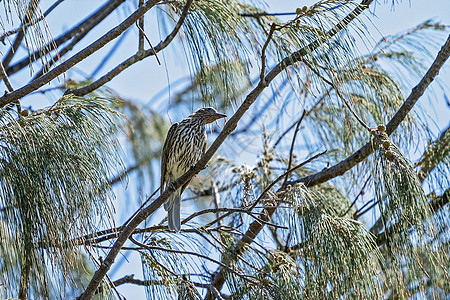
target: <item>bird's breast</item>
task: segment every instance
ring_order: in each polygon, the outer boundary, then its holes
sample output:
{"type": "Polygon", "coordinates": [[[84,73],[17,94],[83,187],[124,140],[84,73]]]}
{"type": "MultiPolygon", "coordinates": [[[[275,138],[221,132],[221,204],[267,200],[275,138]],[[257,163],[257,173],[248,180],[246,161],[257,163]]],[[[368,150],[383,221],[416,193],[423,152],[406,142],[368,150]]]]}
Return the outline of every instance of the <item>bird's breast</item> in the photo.
{"type": "Polygon", "coordinates": [[[204,153],[207,141],[205,126],[195,126],[191,124],[180,124],[180,125],[174,137],[172,148],[169,154],[167,168],[168,174],[173,180],[177,179],[189,170],[191,166],[195,165],[204,153]]]}

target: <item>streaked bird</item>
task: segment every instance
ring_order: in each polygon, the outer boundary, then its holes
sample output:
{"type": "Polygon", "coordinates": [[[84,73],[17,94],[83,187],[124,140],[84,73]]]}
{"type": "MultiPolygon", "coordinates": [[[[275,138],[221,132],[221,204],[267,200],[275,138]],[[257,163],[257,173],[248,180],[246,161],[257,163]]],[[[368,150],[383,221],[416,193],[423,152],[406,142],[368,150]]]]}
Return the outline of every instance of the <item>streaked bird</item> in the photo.
{"type": "MultiPolygon", "coordinates": [[[[202,155],[206,152],[207,140],[205,125],[227,116],[219,113],[213,108],[209,107],[197,109],[197,111],[181,121],[172,125],[169,130],[162,150],[161,169],[161,193],[174,181],[175,181],[185,173],[198,162],[202,155]]],[[[168,226],[170,230],[179,232],[181,227],[180,212],[180,205],[181,195],[191,182],[191,180],[176,190],[168,199],[164,205],[165,210],[168,211],[168,226]]]]}

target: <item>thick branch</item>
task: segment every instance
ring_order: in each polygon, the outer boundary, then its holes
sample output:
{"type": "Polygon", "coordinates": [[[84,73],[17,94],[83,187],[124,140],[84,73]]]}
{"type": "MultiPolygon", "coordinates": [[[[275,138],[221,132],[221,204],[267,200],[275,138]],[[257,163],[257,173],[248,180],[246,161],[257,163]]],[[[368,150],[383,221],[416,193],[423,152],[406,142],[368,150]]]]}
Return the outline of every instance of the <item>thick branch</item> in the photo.
{"type": "Polygon", "coordinates": [[[138,9],[125,20],[93,43],[47,73],[21,88],[0,98],[0,107],[19,99],[36,90],[71,68],[78,63],[91,55],[122,34],[125,30],[131,26],[150,9],[157,4],[161,0],[148,0],[142,7],[138,9]]]}
{"type": "MultiPolygon", "coordinates": [[[[417,101],[423,94],[425,90],[437,75],[440,69],[448,58],[450,54],[450,34],[446,42],[439,52],[435,60],[419,83],[413,88],[411,93],[397,112],[387,125],[385,130],[389,136],[400,124],[417,101]]],[[[355,153],[343,161],[332,167],[310,176],[300,179],[295,182],[302,182],[309,186],[317,185],[337,176],[343,175],[347,171],[370,155],[373,151],[372,144],[369,142],[355,153]]],[[[382,228],[382,221],[378,219],[370,230],[372,233],[377,234],[382,228]]]]}
{"type": "MultiPolygon", "coordinates": [[[[278,64],[266,75],[265,80],[267,84],[273,80],[278,74],[289,66],[297,62],[302,61],[302,57],[315,50],[326,41],[326,38],[330,38],[343,29],[352,21],[366,9],[373,0],[365,0],[360,4],[354,10],[335,26],[330,30],[327,33],[325,38],[318,39],[307,46],[295,52],[284,59],[278,64]]],[[[252,243],[254,239],[265,225],[257,220],[250,224],[249,228],[242,239],[236,246],[236,252],[239,253],[243,251],[245,245],[252,243]]],[[[225,270],[219,267],[215,274],[212,284],[219,292],[221,290],[225,281],[225,270]]],[[[262,214],[260,218],[265,221],[269,221],[271,217],[276,210],[276,206],[267,206],[265,214],[262,214]]],[[[205,298],[206,300],[210,300],[214,297],[211,292],[208,292],[205,298]]]]}
{"type": "MultiPolygon", "coordinates": [[[[207,163],[225,139],[236,127],[238,122],[270,82],[283,70],[295,62],[300,60],[302,53],[307,54],[306,50],[301,50],[296,52],[288,58],[284,60],[271,70],[266,77],[264,82],[257,85],[248,95],[245,100],[235,113],[225,125],[223,130],[197,164],[176,181],[152,203],[147,207],[140,211],[128,224],[124,229],[118,238],[105,259],[95,274],[81,299],[90,299],[101,280],[106,274],[123,245],[136,227],[164,203],[167,198],[179,187],[189,180],[205,167],[207,163]]],[[[258,221],[254,221],[250,226],[246,234],[238,245],[238,249],[243,249],[242,245],[251,243],[264,225],[258,221]]],[[[435,77],[439,69],[448,57],[449,48],[448,41],[439,54],[431,69],[436,71],[427,72],[426,77],[435,77]],[[445,57],[444,61],[441,57],[445,57]]],[[[356,8],[352,14],[348,16],[329,32],[330,36],[335,34],[345,26],[366,8],[366,5],[361,5],[356,8]]],[[[214,280],[213,286],[220,290],[225,280],[223,269],[219,268],[214,280]]],[[[414,94],[419,92],[421,94],[408,97],[407,102],[411,102],[417,96],[414,102],[419,98],[432,79],[427,78],[422,80],[419,85],[424,84],[425,88],[420,92],[421,89],[414,89],[414,94]]],[[[267,213],[262,215],[261,219],[267,221],[276,209],[276,206],[267,208],[267,213]]],[[[306,182],[309,186],[318,184],[322,182],[320,178],[315,178],[315,180],[305,180],[312,177],[309,176],[299,181],[306,182]]],[[[314,42],[309,45],[310,51],[320,46],[324,40],[314,42]]],[[[388,125],[398,121],[398,117],[394,117],[388,125]]],[[[397,126],[388,126],[391,134],[397,126]]],[[[365,155],[364,158],[368,156],[373,150],[369,149],[370,152],[365,155]]],[[[318,172],[328,177],[328,173],[318,172]]],[[[360,156],[365,151],[358,151],[360,156]]],[[[369,3],[372,1],[366,1],[362,3],[369,3]]],[[[209,293],[207,298],[212,297],[209,293]]],[[[404,109],[405,104],[401,109],[404,109]]]]}

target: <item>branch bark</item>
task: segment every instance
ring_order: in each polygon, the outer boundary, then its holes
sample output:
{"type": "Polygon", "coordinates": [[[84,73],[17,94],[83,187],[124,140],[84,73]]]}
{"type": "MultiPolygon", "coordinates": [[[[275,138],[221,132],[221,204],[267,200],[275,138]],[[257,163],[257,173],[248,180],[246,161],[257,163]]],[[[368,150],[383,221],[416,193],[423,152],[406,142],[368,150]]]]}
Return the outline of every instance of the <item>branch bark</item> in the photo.
{"type": "MultiPolygon", "coordinates": [[[[266,84],[270,82],[283,70],[296,62],[302,61],[302,57],[315,50],[326,41],[324,37],[315,41],[284,59],[278,64],[266,75],[265,80],[266,84]]],[[[363,12],[370,4],[374,0],[363,0],[354,10],[327,32],[326,37],[330,38],[346,27],[347,25],[363,12]]],[[[244,236],[237,244],[234,252],[240,254],[245,249],[245,245],[252,243],[254,239],[265,225],[258,221],[253,221],[244,236]]],[[[225,270],[220,266],[214,274],[214,277],[211,285],[219,291],[221,290],[226,279],[225,270]]],[[[259,217],[265,221],[269,221],[271,217],[276,210],[278,206],[266,206],[265,211],[266,213],[259,217]]],[[[213,295],[209,290],[204,300],[213,300],[213,295]]]]}
{"type": "Polygon", "coordinates": [[[82,26],[78,32],[74,35],[71,41],[60,50],[56,52],[56,54],[43,66],[39,72],[37,72],[33,80],[41,76],[48,70],[49,70],[52,65],[59,61],[61,57],[70,52],[90,31],[100,23],[114,11],[123,1],[123,0],[113,2],[108,6],[106,10],[100,10],[100,14],[95,18],[89,18],[85,26],[82,26]]]}

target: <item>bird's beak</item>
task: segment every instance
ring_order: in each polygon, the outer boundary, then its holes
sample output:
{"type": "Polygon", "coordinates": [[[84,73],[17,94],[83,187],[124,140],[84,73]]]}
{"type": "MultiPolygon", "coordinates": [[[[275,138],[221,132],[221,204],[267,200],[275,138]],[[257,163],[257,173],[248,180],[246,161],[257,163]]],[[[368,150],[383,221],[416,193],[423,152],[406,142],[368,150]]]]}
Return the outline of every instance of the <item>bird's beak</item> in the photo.
{"type": "Polygon", "coordinates": [[[227,116],[228,115],[217,113],[213,116],[215,116],[216,120],[222,118],[226,118],[227,116]]]}

